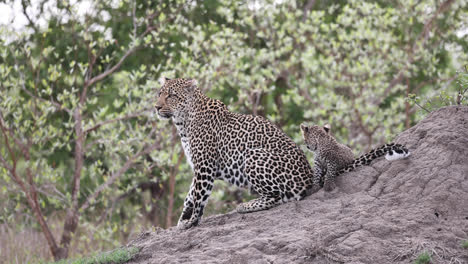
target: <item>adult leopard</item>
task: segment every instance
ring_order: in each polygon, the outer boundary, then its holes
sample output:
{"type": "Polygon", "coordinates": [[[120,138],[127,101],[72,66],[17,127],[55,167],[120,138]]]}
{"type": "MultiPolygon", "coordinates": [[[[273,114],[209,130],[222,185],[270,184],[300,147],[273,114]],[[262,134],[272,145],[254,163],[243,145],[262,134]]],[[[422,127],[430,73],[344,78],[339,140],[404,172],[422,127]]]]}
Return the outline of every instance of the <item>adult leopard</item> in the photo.
{"type": "Polygon", "coordinates": [[[184,202],[184,207],[178,223],[178,228],[185,229],[195,226],[200,222],[204,209],[213,187],[214,179],[221,179],[238,186],[252,189],[261,197],[241,204],[237,208],[238,213],[245,213],[268,209],[284,202],[303,199],[312,187],[313,172],[302,150],[280,129],[261,116],[246,115],[230,112],[221,101],[209,98],[202,93],[194,79],[174,79],[160,78],[161,85],[155,106],[159,117],[163,119],[172,119],[178,131],[187,160],[192,168],[194,175],[190,188],[184,202]]]}

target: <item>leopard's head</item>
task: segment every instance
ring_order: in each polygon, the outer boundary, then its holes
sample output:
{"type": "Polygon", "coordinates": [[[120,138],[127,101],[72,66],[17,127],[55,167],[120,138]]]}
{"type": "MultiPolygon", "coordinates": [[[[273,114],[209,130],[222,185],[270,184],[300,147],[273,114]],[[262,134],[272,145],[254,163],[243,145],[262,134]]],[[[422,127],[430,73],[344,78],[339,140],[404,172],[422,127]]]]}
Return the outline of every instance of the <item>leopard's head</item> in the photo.
{"type": "Polygon", "coordinates": [[[168,119],[172,117],[178,117],[185,112],[188,104],[193,95],[198,89],[197,85],[197,81],[194,79],[185,79],[181,78],[173,79],[169,79],[162,76],[159,80],[161,87],[157,95],[157,100],[155,106],[159,118],[164,119],[168,119]]]}
{"type": "Polygon", "coordinates": [[[308,149],[312,151],[316,151],[318,149],[319,143],[325,141],[331,137],[330,132],[330,125],[321,126],[315,125],[311,125],[301,124],[301,129],[305,143],[306,143],[308,149]]]}

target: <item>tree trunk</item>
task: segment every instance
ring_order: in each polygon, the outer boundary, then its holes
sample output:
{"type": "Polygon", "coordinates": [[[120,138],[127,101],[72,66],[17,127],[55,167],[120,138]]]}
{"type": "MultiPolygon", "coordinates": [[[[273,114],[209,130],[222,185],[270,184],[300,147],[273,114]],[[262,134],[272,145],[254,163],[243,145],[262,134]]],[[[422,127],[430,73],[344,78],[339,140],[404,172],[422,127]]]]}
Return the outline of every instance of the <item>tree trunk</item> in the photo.
{"type": "Polygon", "coordinates": [[[60,248],[57,244],[55,239],[44,217],[39,205],[37,201],[34,201],[33,196],[25,190],[22,191],[26,191],[25,192],[29,206],[30,206],[36,218],[47,241],[50,250],[52,255],[56,261],[62,259],[63,252],[63,248],[60,248]]]}
{"type": "Polygon", "coordinates": [[[175,180],[177,173],[178,173],[180,164],[184,155],[184,151],[180,151],[178,160],[176,166],[171,169],[171,171],[169,181],[169,191],[168,206],[166,220],[166,228],[168,228],[172,226],[173,211],[174,204],[175,188],[175,180]]]}
{"type": "Polygon", "coordinates": [[[60,244],[62,248],[62,255],[60,259],[63,258],[67,258],[68,256],[68,251],[71,241],[73,233],[76,231],[78,225],[79,215],[71,208],[70,208],[67,213],[65,221],[62,235],[60,244]]]}
{"type": "MultiPolygon", "coordinates": [[[[58,247],[56,240],[51,231],[46,221],[39,204],[35,184],[33,180],[33,175],[29,167],[26,170],[29,186],[27,189],[26,183],[18,175],[16,170],[17,160],[14,152],[10,145],[10,141],[7,132],[9,129],[5,127],[3,118],[0,112],[0,126],[5,142],[6,147],[11,157],[12,163],[10,167],[1,154],[0,156],[2,163],[9,172],[10,176],[25,194],[27,202],[40,226],[49,246],[51,253],[55,260],[58,260],[62,258],[62,248],[58,247]]],[[[30,154],[29,151],[29,147],[25,144],[20,143],[25,159],[29,161],[30,154]]],[[[21,142],[15,140],[16,143],[21,142]]]]}
{"type": "Polygon", "coordinates": [[[75,110],[73,115],[75,122],[75,166],[74,173],[72,181],[72,194],[71,207],[67,211],[66,218],[64,224],[63,231],[60,244],[62,248],[61,255],[62,258],[68,258],[68,249],[70,245],[73,233],[76,231],[78,224],[79,219],[78,208],[78,199],[80,190],[80,186],[81,174],[83,166],[84,159],[83,154],[84,136],[82,125],[82,119],[81,108],[79,105],[75,110]]]}
{"type": "MultiPolygon", "coordinates": [[[[406,99],[405,104],[405,112],[406,118],[405,123],[405,127],[407,130],[410,126],[410,106],[408,101],[406,99]]],[[[406,82],[407,86],[406,91],[406,98],[408,98],[410,90],[410,85],[409,80],[410,79],[406,78],[406,82]]]]}

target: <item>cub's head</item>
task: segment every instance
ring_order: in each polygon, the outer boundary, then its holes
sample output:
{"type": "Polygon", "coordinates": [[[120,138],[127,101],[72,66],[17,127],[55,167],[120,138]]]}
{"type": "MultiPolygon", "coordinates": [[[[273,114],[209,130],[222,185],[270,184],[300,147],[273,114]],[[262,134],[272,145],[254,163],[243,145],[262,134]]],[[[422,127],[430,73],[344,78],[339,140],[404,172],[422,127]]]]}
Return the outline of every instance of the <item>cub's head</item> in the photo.
{"type": "Polygon", "coordinates": [[[155,106],[155,108],[158,114],[159,118],[164,119],[168,119],[172,117],[178,117],[182,113],[184,113],[188,102],[192,97],[192,96],[197,89],[197,81],[194,79],[184,79],[180,78],[176,79],[169,79],[162,76],[159,80],[161,87],[157,94],[157,100],[155,106]]]}
{"type": "Polygon", "coordinates": [[[328,124],[324,126],[310,125],[301,124],[301,129],[305,143],[306,143],[308,149],[312,151],[316,151],[319,145],[319,143],[324,141],[331,137],[330,132],[330,125],[328,124]]]}

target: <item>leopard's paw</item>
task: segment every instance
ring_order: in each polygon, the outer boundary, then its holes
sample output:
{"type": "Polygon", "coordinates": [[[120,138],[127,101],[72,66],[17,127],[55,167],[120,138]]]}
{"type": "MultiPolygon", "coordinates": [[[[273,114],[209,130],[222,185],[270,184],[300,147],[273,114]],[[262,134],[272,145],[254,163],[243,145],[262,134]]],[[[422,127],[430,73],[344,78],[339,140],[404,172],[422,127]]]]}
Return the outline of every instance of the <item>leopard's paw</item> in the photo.
{"type": "Polygon", "coordinates": [[[324,190],[327,192],[331,192],[332,191],[336,188],[336,184],[333,182],[325,182],[324,186],[324,190]]]}
{"type": "Polygon", "coordinates": [[[198,225],[199,220],[188,219],[186,220],[179,220],[178,224],[177,225],[177,229],[182,230],[186,230],[197,225],[198,225]]]}
{"type": "Polygon", "coordinates": [[[306,191],[306,196],[312,195],[313,194],[319,191],[322,188],[318,185],[313,185],[315,186],[311,188],[306,191]]]}
{"type": "Polygon", "coordinates": [[[251,209],[247,207],[247,203],[242,203],[238,205],[236,209],[237,212],[240,213],[246,213],[251,212],[251,209]]]}

